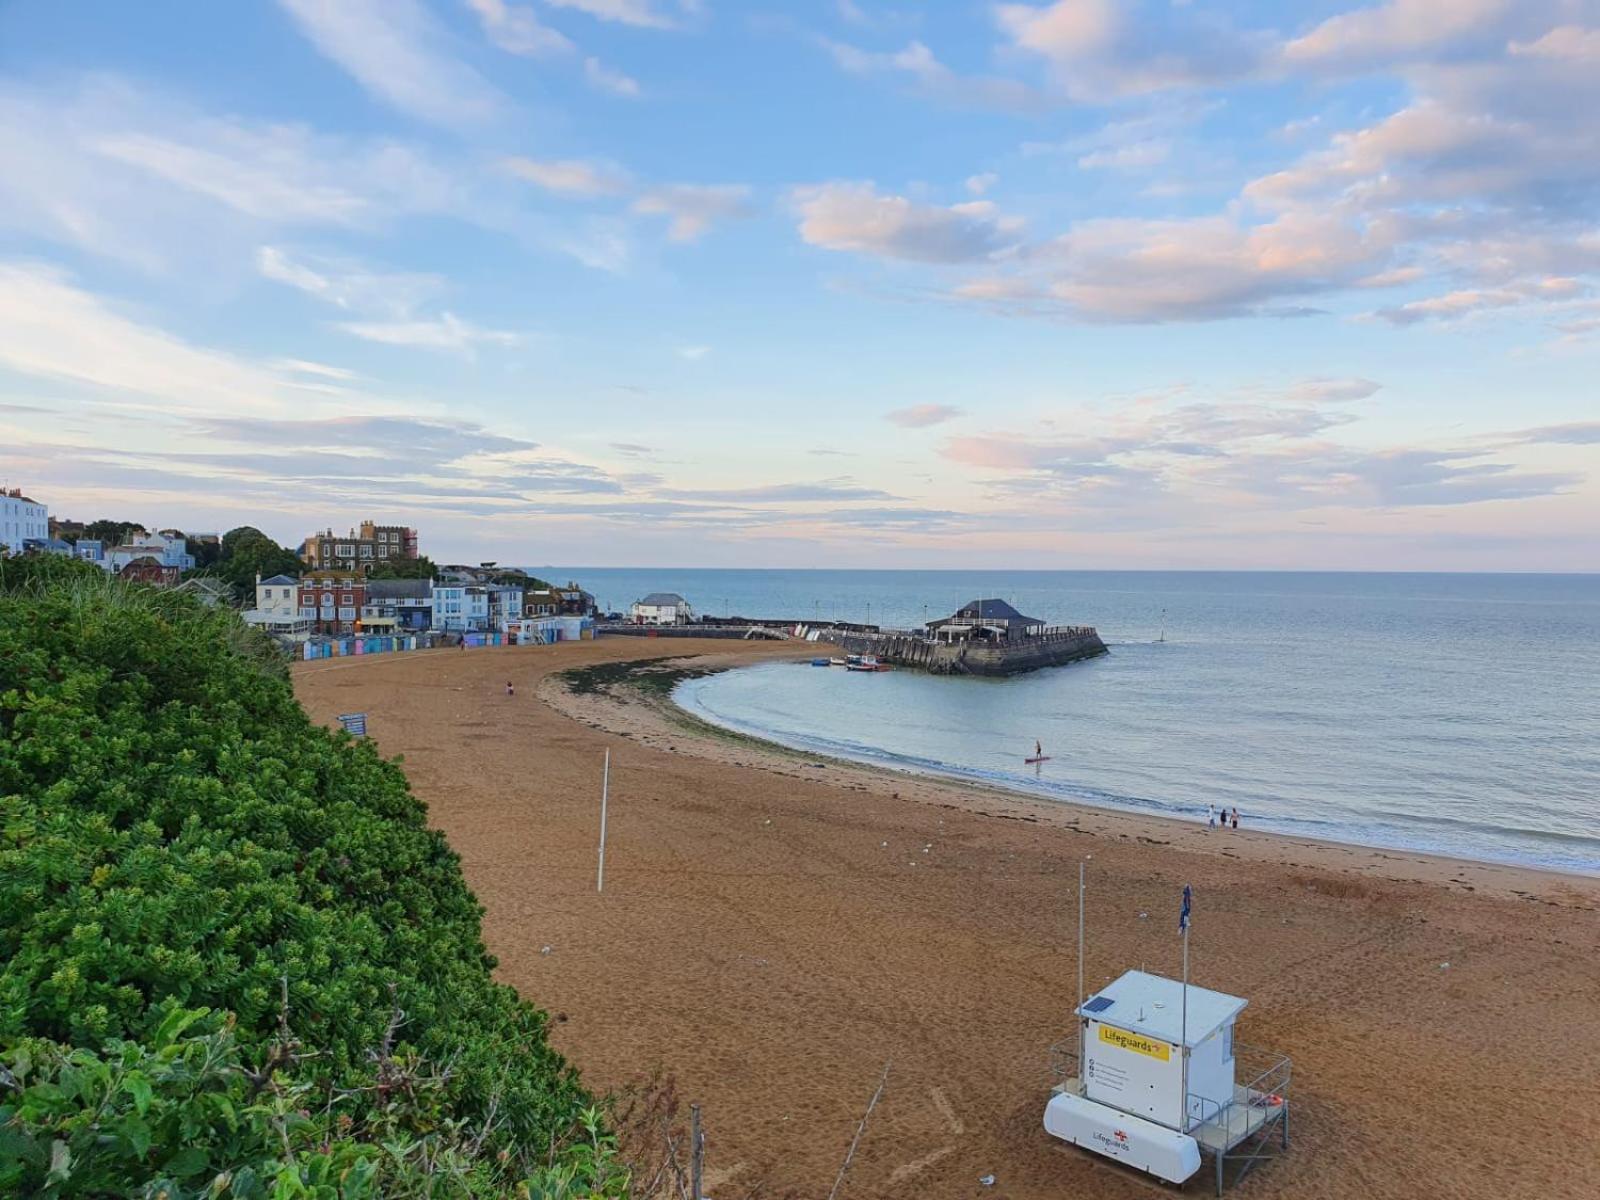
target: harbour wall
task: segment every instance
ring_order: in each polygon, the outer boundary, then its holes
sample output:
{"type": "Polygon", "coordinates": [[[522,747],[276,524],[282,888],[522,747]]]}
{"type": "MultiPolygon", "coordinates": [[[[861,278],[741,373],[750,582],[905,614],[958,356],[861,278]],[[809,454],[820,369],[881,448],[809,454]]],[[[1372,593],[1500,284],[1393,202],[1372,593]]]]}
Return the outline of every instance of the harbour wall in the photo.
{"type": "Polygon", "coordinates": [[[998,676],[1015,674],[1096,657],[1108,651],[1095,629],[1084,627],[1051,629],[1043,635],[1008,644],[969,641],[937,642],[915,634],[882,633],[830,635],[827,639],[851,654],[873,654],[888,664],[923,669],[935,674],[998,676]]]}

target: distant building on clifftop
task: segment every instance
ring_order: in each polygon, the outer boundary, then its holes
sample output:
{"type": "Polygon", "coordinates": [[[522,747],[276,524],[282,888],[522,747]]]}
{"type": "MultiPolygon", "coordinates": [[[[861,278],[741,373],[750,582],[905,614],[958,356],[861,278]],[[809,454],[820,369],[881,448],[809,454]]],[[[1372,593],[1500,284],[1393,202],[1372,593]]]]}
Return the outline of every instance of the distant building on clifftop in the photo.
{"type": "Polygon", "coordinates": [[[414,528],[396,525],[379,525],[367,519],[346,535],[335,535],[331,527],[305,538],[300,550],[300,557],[311,569],[357,571],[365,575],[376,563],[396,560],[413,560],[419,558],[418,535],[414,528]]]}

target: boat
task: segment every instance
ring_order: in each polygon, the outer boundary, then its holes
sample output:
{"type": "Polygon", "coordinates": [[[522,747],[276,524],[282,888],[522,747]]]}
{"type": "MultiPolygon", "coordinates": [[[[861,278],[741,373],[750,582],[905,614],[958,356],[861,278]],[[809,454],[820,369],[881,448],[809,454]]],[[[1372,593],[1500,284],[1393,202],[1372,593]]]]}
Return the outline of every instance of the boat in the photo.
{"type": "Polygon", "coordinates": [[[830,666],[847,666],[847,659],[839,657],[835,657],[828,660],[830,666]]]}
{"type": "Polygon", "coordinates": [[[854,661],[847,662],[846,669],[850,671],[867,672],[874,672],[885,671],[889,669],[888,665],[880,663],[875,655],[867,654],[851,657],[854,661]]]}
{"type": "Polygon", "coordinates": [[[830,659],[823,657],[817,657],[810,660],[810,665],[814,667],[828,667],[830,664],[830,659]]]}

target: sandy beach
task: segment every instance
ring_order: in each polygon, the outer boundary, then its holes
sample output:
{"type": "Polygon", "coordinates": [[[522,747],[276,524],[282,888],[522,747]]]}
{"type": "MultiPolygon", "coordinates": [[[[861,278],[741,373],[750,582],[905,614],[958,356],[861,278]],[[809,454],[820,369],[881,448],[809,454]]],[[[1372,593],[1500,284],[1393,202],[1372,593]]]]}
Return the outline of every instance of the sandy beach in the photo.
{"type": "MultiPolygon", "coordinates": [[[[1194,886],[1193,982],[1248,997],[1239,1040],[1293,1056],[1293,1148],[1249,1177],[1236,1194],[1311,1198],[1592,1197],[1600,1168],[1600,880],[1102,812],[812,758],[713,733],[634,691],[571,695],[554,672],[662,656],[700,656],[700,666],[797,656],[793,646],[621,638],[548,647],[431,652],[297,664],[296,691],[318,721],[361,710],[382,753],[398,756],[486,908],[485,933],[504,980],[556,1015],[552,1038],[599,1091],[664,1067],[706,1112],[710,1195],[826,1195],[886,1063],[889,1077],[840,1196],[1125,1197],[1170,1191],[1049,1138],[1039,1124],[1049,1082],[1047,1048],[1073,1028],[1077,863],[1090,869],[1088,979],[1091,989],[1131,967],[1178,972],[1177,903],[1184,882],[1194,886]],[[612,750],[606,888],[594,890],[601,760],[612,750]]],[[[1181,1193],[1210,1194],[1204,1170],[1181,1193]]]]}

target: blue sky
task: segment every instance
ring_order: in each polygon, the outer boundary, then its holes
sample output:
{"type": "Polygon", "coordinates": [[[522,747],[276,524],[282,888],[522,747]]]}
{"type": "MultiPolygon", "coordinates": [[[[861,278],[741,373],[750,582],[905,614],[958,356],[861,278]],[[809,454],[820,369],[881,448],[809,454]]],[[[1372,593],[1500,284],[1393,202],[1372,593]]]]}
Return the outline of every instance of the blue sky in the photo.
{"type": "Polygon", "coordinates": [[[108,515],[203,530],[255,523],[285,541],[368,517],[414,523],[434,558],[623,565],[1173,567],[1599,570],[1600,322],[1600,0],[1406,0],[1296,4],[1086,0],[1024,3],[702,0],[317,0],[141,5],[8,0],[0,25],[0,479],[81,520],[108,515]]]}

